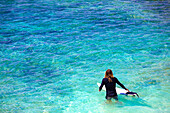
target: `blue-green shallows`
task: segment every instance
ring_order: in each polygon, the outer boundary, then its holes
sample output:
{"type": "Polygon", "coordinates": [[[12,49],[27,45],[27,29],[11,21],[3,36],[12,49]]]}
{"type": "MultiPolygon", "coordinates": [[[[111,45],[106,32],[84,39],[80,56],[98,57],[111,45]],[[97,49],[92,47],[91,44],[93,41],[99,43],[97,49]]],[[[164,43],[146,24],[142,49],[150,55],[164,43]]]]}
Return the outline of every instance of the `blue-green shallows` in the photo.
{"type": "Polygon", "coordinates": [[[170,78],[169,61],[170,61],[169,52],[170,43],[169,38],[169,4],[168,0],[82,0],[7,0],[1,0],[0,3],[0,112],[6,113],[66,113],[141,113],[170,112],[169,104],[170,100],[169,82],[170,78]],[[101,82],[105,72],[108,68],[112,69],[116,77],[130,90],[138,93],[141,98],[137,98],[122,96],[118,96],[122,104],[118,103],[106,104],[105,96],[105,92],[98,92],[97,82],[101,82]]]}

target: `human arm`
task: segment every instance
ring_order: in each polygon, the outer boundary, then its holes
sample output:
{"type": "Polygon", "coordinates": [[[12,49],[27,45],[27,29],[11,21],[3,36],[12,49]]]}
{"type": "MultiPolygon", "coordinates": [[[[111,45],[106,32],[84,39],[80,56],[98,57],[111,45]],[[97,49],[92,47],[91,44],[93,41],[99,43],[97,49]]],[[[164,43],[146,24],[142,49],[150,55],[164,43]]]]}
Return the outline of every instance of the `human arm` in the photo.
{"type": "Polygon", "coordinates": [[[104,79],[103,79],[101,84],[99,88],[99,92],[100,92],[105,83],[104,84],[104,79]]]}
{"type": "Polygon", "coordinates": [[[121,84],[117,78],[116,79],[116,83],[121,86],[121,87],[129,92],[130,92],[122,83],[121,84]]]}

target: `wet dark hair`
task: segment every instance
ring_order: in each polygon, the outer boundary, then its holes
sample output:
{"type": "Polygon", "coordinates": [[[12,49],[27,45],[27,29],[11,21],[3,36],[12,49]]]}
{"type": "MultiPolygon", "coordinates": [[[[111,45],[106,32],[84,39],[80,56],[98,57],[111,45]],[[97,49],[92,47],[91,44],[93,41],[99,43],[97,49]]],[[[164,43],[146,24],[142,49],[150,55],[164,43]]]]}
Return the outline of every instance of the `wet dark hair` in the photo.
{"type": "Polygon", "coordinates": [[[110,78],[114,78],[113,73],[111,69],[108,69],[105,73],[105,78],[108,78],[109,82],[112,82],[112,79],[110,78]]]}

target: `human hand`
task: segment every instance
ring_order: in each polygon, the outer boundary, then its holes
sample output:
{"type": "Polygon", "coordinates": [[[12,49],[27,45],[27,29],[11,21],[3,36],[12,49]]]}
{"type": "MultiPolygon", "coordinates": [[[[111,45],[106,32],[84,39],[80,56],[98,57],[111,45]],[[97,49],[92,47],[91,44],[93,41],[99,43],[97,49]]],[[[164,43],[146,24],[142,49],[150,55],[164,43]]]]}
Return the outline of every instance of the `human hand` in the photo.
{"type": "Polygon", "coordinates": [[[130,92],[127,88],[126,91],[130,92]]]}

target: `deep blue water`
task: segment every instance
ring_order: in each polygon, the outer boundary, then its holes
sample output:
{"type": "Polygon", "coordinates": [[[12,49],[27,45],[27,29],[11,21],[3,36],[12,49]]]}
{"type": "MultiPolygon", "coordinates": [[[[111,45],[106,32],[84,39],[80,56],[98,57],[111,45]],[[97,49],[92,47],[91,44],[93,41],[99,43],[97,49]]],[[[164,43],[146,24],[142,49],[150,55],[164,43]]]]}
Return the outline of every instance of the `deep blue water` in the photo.
{"type": "Polygon", "coordinates": [[[5,113],[50,113],[54,112],[63,113],[67,112],[72,113],[78,112],[83,113],[122,113],[137,112],[141,113],[145,112],[152,113],[166,113],[170,112],[169,82],[170,64],[169,49],[170,45],[169,36],[169,1],[167,0],[79,0],[1,0],[0,3],[0,89],[0,112],[5,113]],[[105,92],[98,92],[97,82],[101,82],[105,72],[108,68],[112,69],[114,74],[129,90],[138,92],[140,98],[127,97],[119,95],[119,99],[123,104],[114,103],[110,104],[105,104],[105,92]]]}

